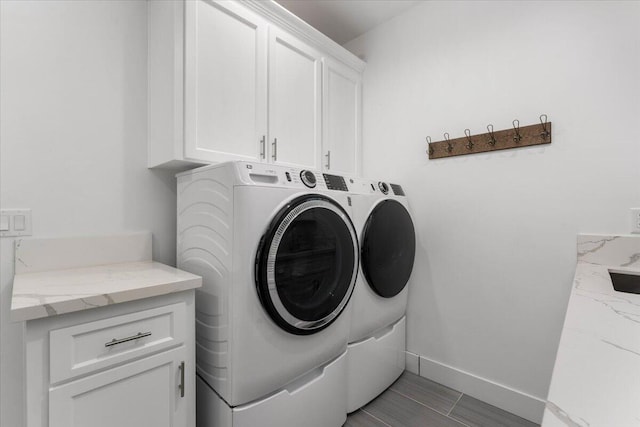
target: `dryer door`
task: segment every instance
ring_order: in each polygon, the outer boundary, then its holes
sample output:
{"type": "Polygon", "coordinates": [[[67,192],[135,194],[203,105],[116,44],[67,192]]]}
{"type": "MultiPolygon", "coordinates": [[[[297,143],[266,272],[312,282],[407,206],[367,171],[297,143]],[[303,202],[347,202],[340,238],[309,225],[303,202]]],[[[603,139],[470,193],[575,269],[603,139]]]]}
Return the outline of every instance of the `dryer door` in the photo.
{"type": "Polygon", "coordinates": [[[413,223],[408,212],[402,204],[394,200],[386,199],[375,206],[368,218],[363,231],[361,259],[363,273],[370,287],[379,295],[386,298],[390,298],[400,293],[407,283],[411,274],[414,262],[416,241],[413,223]]]}
{"type": "Polygon", "coordinates": [[[258,294],[262,304],[272,319],[283,329],[294,334],[306,335],[318,332],[336,320],[345,307],[353,291],[358,270],[359,256],[356,232],[346,212],[335,201],[320,195],[306,195],[293,200],[276,215],[262,238],[257,252],[255,277],[258,294]]]}

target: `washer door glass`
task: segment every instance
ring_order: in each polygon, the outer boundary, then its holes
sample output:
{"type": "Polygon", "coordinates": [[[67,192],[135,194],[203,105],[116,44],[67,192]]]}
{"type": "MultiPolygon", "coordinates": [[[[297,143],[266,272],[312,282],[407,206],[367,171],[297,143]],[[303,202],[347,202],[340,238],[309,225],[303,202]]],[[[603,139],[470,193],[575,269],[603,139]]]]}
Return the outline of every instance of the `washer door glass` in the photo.
{"type": "Polygon", "coordinates": [[[293,200],[275,217],[261,241],[256,260],[256,285],[261,302],[273,320],[286,331],[297,334],[310,334],[322,330],[337,318],[345,307],[353,291],[358,268],[358,244],[355,230],[346,212],[336,203],[330,199],[319,195],[306,195],[293,200]]]}
{"type": "Polygon", "coordinates": [[[413,268],[415,253],[415,231],[410,215],[402,204],[394,200],[387,199],[381,202],[373,209],[366,223],[363,231],[362,248],[361,256],[363,273],[370,287],[380,296],[390,298],[400,293],[407,284],[413,268]]]}

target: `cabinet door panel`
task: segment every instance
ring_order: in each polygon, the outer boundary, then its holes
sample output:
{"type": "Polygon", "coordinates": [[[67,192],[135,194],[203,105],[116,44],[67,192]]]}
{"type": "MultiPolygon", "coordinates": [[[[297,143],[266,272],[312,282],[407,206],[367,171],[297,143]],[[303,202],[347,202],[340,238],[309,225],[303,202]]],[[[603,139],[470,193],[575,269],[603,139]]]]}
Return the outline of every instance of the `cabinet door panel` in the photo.
{"type": "Polygon", "coordinates": [[[180,375],[179,366],[185,355],[184,347],[150,357],[50,389],[49,394],[49,427],[170,427],[185,427],[187,420],[186,408],[178,389],[180,375]]]}
{"type": "Polygon", "coordinates": [[[185,2],[185,156],[192,159],[211,161],[242,160],[260,161],[260,140],[266,132],[266,65],[267,23],[240,5],[230,2],[218,2],[207,0],[185,2]]]}
{"type": "Polygon", "coordinates": [[[321,91],[321,69],[320,56],[318,52],[292,36],[273,27],[270,28],[269,73],[269,125],[271,160],[278,164],[315,168],[319,166],[320,147],[321,91]],[[273,143],[277,138],[277,144],[273,143]]]}
{"type": "Polygon", "coordinates": [[[359,161],[360,157],[361,137],[360,118],[361,78],[358,73],[343,65],[332,60],[325,58],[323,62],[323,161],[323,168],[328,171],[350,174],[356,174],[360,173],[359,161]]]}

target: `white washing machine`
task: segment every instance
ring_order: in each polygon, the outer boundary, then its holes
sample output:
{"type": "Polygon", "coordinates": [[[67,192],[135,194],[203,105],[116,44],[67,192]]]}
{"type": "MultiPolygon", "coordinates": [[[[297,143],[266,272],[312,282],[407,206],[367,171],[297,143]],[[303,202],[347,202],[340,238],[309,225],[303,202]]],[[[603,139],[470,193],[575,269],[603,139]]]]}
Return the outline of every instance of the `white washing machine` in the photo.
{"type": "Polygon", "coordinates": [[[351,319],[346,307],[354,290],[359,264],[359,248],[356,231],[350,218],[351,198],[343,177],[259,163],[233,162],[204,167],[178,174],[178,204],[177,255],[179,268],[203,276],[203,285],[196,295],[197,418],[199,427],[252,427],[258,425],[340,427],[346,418],[346,349],[351,319]]]}
{"type": "Polygon", "coordinates": [[[405,193],[399,185],[356,178],[351,190],[358,193],[353,199],[353,219],[358,229],[361,248],[361,269],[352,300],[352,318],[347,355],[348,375],[347,411],[353,412],[373,399],[391,385],[402,373],[405,367],[407,286],[413,268],[416,244],[415,232],[405,193]]]}

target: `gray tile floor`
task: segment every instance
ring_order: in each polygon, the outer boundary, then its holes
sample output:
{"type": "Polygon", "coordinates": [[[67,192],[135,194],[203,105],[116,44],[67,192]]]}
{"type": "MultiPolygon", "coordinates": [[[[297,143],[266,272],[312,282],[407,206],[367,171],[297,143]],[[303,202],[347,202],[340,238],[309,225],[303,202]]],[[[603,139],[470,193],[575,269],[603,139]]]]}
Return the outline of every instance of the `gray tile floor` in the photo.
{"type": "Polygon", "coordinates": [[[372,402],[350,415],[343,427],[459,427],[463,426],[472,427],[534,427],[536,424],[452,389],[416,375],[405,371],[400,378],[372,402]]]}

